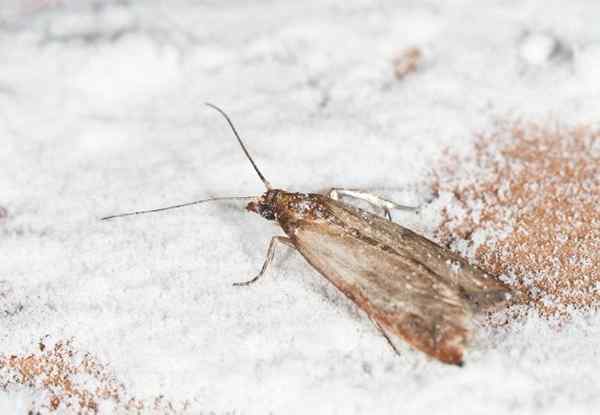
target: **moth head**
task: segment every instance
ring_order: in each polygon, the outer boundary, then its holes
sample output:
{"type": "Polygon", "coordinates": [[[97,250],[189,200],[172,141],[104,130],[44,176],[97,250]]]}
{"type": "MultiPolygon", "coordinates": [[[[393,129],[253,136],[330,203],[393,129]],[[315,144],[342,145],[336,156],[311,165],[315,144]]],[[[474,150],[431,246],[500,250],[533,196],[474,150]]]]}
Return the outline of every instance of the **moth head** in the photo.
{"type": "Polygon", "coordinates": [[[248,203],[246,207],[247,210],[258,214],[264,218],[268,220],[276,220],[276,205],[278,196],[281,191],[276,189],[270,189],[262,195],[248,203]]]}

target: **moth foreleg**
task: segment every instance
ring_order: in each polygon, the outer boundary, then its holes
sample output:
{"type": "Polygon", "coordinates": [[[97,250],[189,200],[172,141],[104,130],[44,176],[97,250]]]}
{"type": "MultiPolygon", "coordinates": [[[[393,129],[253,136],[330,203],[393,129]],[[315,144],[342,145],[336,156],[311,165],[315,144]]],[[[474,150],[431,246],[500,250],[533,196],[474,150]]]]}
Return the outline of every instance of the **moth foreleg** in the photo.
{"type": "Polygon", "coordinates": [[[276,243],[279,242],[294,248],[294,246],[289,238],[281,236],[277,236],[272,238],[269,244],[267,252],[266,258],[260,271],[255,277],[248,281],[242,282],[233,283],[234,286],[246,286],[251,284],[257,281],[267,270],[273,259],[275,250],[276,243]]]}
{"type": "Polygon", "coordinates": [[[396,203],[369,192],[353,189],[331,188],[327,194],[331,199],[340,200],[340,197],[350,197],[365,201],[373,206],[381,208],[384,212],[387,219],[391,220],[390,209],[410,211],[416,211],[420,208],[417,207],[402,205],[396,203]]]}

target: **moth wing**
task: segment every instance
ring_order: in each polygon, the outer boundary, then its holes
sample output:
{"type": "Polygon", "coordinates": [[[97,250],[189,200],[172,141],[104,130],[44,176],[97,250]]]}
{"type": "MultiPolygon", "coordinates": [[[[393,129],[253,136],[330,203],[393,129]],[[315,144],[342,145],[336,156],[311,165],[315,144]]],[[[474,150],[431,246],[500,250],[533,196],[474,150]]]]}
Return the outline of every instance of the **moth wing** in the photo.
{"type": "Polygon", "coordinates": [[[399,254],[423,264],[449,285],[457,287],[473,311],[486,311],[496,309],[506,304],[516,294],[506,285],[480,268],[469,263],[462,257],[426,238],[398,224],[371,213],[328,198],[323,198],[322,202],[333,215],[338,218],[349,227],[359,229],[363,232],[365,236],[378,242],[395,248],[399,254]]]}
{"type": "Polygon", "coordinates": [[[292,240],[301,254],[322,274],[380,325],[388,335],[401,337],[414,347],[446,363],[461,364],[464,349],[470,333],[469,326],[471,311],[458,290],[432,271],[424,264],[399,254],[375,240],[360,234],[351,235],[346,228],[317,222],[303,222],[296,227],[292,240]]]}

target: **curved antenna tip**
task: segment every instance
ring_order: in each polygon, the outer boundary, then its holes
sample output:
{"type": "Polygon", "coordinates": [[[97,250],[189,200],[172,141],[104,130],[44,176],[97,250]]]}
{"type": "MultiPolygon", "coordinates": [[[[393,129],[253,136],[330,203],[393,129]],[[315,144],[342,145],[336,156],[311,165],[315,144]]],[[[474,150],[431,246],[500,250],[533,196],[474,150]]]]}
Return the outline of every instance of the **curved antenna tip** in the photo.
{"type": "Polygon", "coordinates": [[[247,150],[244,144],[232,122],[227,114],[222,109],[215,105],[206,101],[205,104],[219,112],[225,119],[229,125],[232,130],[242,149],[245,154],[251,163],[254,169],[265,186],[269,190],[273,189],[268,180],[262,174],[247,150]]]}

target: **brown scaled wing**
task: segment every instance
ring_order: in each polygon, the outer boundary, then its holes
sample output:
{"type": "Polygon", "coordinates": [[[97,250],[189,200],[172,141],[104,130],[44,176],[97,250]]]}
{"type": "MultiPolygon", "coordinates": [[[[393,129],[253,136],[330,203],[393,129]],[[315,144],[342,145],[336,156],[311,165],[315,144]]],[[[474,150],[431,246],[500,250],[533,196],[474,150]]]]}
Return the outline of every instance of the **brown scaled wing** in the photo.
{"type": "Polygon", "coordinates": [[[365,211],[320,195],[310,195],[313,202],[318,202],[326,213],[321,219],[296,221],[289,229],[288,234],[299,252],[322,274],[380,325],[387,335],[393,338],[399,336],[414,347],[446,363],[462,364],[464,350],[470,335],[469,325],[472,312],[494,308],[506,302],[511,294],[508,287],[458,256],[423,237],[401,226],[365,211]]]}

